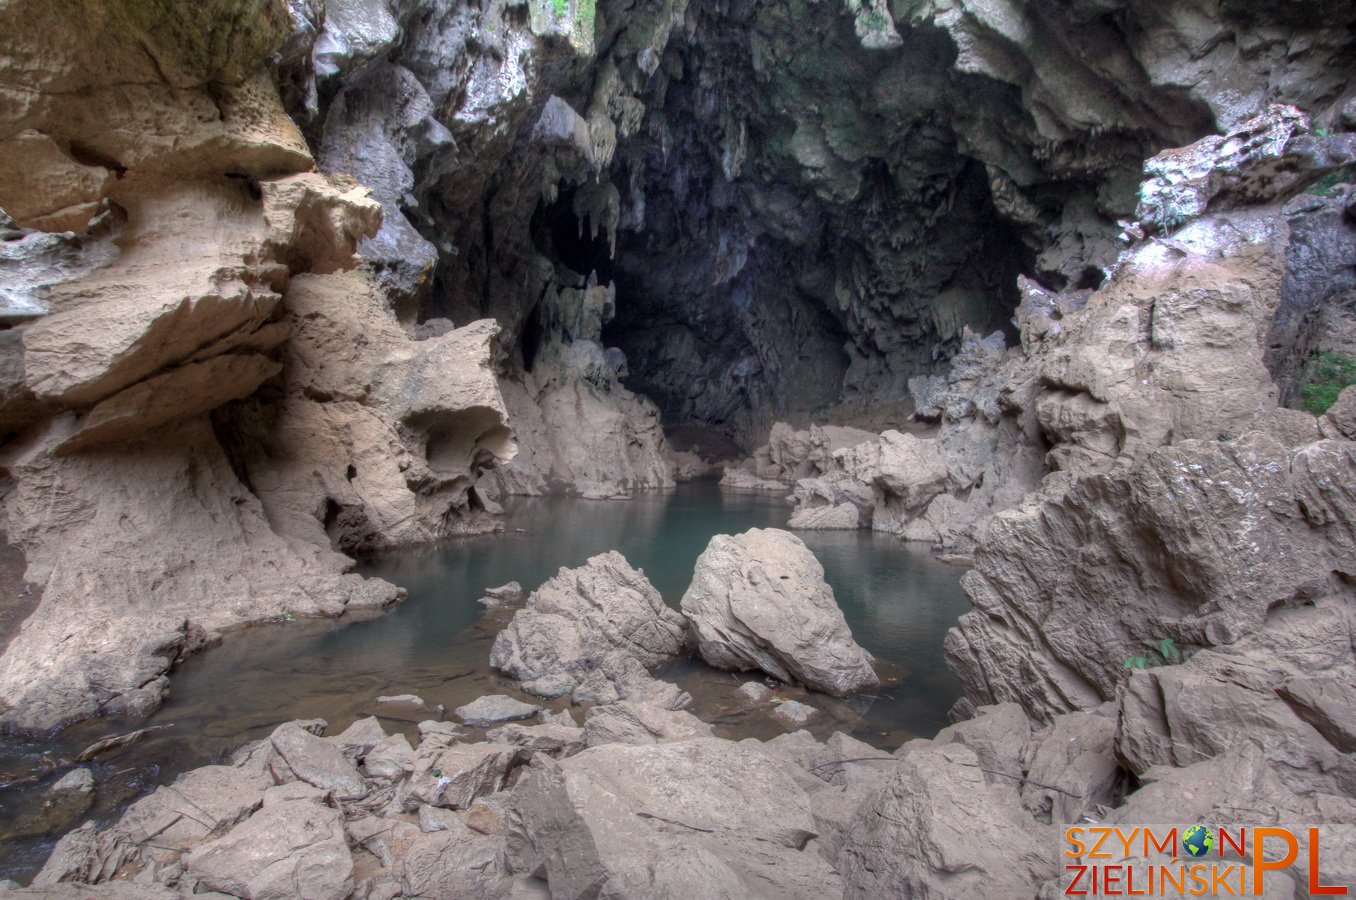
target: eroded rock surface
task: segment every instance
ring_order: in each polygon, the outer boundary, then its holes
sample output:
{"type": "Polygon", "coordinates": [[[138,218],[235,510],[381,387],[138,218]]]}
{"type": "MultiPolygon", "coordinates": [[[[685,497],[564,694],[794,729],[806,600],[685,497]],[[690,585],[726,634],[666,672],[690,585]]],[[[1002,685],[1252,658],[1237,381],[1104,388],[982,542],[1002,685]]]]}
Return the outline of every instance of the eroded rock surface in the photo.
{"type": "Polygon", "coordinates": [[[549,698],[570,694],[576,702],[608,702],[644,694],[653,684],[647,671],[679,656],[686,642],[684,619],[667,606],[643,573],[632,568],[620,554],[614,551],[591,558],[584,567],[564,569],[534,592],[495,641],[489,663],[520,680],[525,691],[549,698]]]}
{"type": "Polygon", "coordinates": [[[800,682],[811,688],[841,695],[878,684],[869,654],[855,643],[819,564],[804,543],[788,532],[771,529],[754,529],[737,536],[716,535],[698,559],[692,584],[682,598],[681,608],[689,620],[698,651],[707,662],[719,668],[735,670],[759,669],[785,681],[800,682]]]}
{"type": "Polygon", "coordinates": [[[816,833],[808,801],[793,779],[779,769],[773,758],[753,747],[712,738],[642,747],[611,745],[591,749],[560,763],[534,763],[516,794],[521,824],[509,843],[517,865],[530,872],[545,874],[554,895],[580,896],[598,892],[628,896],[696,892],[706,895],[761,896],[837,895],[839,880],[832,868],[806,845],[816,833]]]}

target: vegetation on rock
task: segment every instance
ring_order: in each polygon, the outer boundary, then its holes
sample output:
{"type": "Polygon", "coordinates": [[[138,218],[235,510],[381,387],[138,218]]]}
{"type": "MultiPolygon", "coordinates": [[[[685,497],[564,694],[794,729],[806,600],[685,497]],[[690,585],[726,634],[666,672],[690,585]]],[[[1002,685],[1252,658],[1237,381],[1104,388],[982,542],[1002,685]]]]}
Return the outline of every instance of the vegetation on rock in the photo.
{"type": "Polygon", "coordinates": [[[1311,358],[1305,367],[1301,395],[1304,409],[1316,415],[1323,415],[1337,400],[1344,388],[1356,384],[1356,357],[1336,351],[1322,351],[1311,358]]]}

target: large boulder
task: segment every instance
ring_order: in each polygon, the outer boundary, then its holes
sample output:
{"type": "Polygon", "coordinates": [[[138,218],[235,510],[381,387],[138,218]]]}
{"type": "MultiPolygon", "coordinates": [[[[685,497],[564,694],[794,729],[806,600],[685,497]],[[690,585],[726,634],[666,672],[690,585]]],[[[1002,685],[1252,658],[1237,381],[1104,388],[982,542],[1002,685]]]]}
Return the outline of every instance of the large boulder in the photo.
{"type": "Polygon", "coordinates": [[[635,745],[665,743],[715,735],[711,726],[689,713],[679,710],[668,710],[650,704],[624,701],[609,705],[589,709],[583,729],[584,740],[589,747],[612,743],[619,743],[635,745]]]}
{"type": "Polygon", "coordinates": [[[266,806],[219,839],[197,847],[184,858],[185,878],[203,888],[255,900],[281,900],[301,894],[320,900],[343,900],[354,888],[353,862],[345,834],[343,815],[338,810],[307,800],[287,800],[266,806]]]}
{"type": "Polygon", "coordinates": [[[729,670],[759,669],[787,682],[799,682],[813,689],[841,695],[879,684],[870,655],[856,644],[818,561],[801,540],[788,532],[772,529],[754,529],[737,536],[715,535],[697,561],[693,581],[680,604],[689,619],[699,652],[710,665],[729,670]]]}
{"type": "Polygon", "coordinates": [[[1268,627],[1278,614],[1322,617],[1314,602],[1330,595],[1343,608],[1341,585],[1330,583],[1328,573],[1350,572],[1356,547],[1356,447],[1347,442],[1323,441],[1290,451],[1270,436],[1254,432],[1230,441],[1189,441],[1151,453],[1139,466],[1076,480],[1063,495],[998,515],[986,527],[974,568],[962,581],[977,610],[964,615],[946,639],[947,658],[973,699],[982,702],[1014,701],[1040,722],[1074,709],[1089,709],[1113,698],[1132,657],[1177,663],[1173,651],[1225,647],[1268,627]]]}
{"type": "Polygon", "coordinates": [[[843,876],[845,898],[911,897],[932,898],[1034,896],[1042,883],[1057,873],[1055,829],[1037,824],[1021,806],[1013,790],[987,784],[977,755],[962,745],[922,748],[907,755],[882,789],[862,806],[838,856],[838,867],[843,876]]]}
{"type": "Polygon", "coordinates": [[[496,639],[490,657],[491,665],[522,681],[524,691],[550,698],[575,693],[575,699],[609,703],[650,687],[644,670],[666,663],[681,653],[685,643],[683,618],[667,606],[643,573],[631,567],[621,555],[614,551],[592,557],[583,567],[562,570],[536,590],[496,639]]]}
{"type": "Polygon", "coordinates": [[[350,800],[366,797],[368,790],[357,768],[339,746],[313,734],[294,721],[278,726],[270,737],[270,744],[295,777],[322,790],[332,792],[337,799],[350,800]]]}
{"type": "Polygon", "coordinates": [[[809,845],[816,831],[808,800],[781,760],[763,751],[758,744],[709,738],[647,746],[612,745],[590,749],[559,763],[537,756],[516,792],[517,812],[508,844],[515,869],[548,878],[553,896],[837,896],[841,887],[836,872],[809,845]]]}

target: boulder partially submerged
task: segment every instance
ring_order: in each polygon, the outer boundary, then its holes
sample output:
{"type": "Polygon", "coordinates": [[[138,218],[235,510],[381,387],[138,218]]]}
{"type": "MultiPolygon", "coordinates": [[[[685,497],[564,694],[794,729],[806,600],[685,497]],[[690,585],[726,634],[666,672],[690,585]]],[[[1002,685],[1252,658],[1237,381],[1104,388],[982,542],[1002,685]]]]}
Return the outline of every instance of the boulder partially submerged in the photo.
{"type": "Polygon", "coordinates": [[[689,621],[698,650],[710,665],[729,670],[759,669],[786,682],[799,682],[810,688],[840,696],[879,684],[870,655],[855,642],[818,561],[801,540],[789,532],[773,529],[754,529],[737,536],[716,535],[697,561],[693,581],[680,604],[689,621]]]}
{"type": "Polygon", "coordinates": [[[647,671],[677,657],[685,646],[685,624],[681,616],[667,606],[643,573],[631,567],[619,553],[613,551],[590,558],[585,566],[562,570],[536,590],[494,641],[490,664],[523,682],[523,690],[549,699],[571,694],[576,702],[608,702],[645,693],[653,684],[647,671]]]}

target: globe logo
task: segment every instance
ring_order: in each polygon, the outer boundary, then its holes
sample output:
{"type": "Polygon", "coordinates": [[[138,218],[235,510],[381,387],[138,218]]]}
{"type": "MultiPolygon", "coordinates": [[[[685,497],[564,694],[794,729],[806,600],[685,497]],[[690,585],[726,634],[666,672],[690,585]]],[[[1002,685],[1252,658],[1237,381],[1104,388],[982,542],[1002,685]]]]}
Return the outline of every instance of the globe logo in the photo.
{"type": "Polygon", "coordinates": [[[1187,853],[1194,858],[1202,857],[1212,849],[1215,842],[1213,833],[1202,825],[1195,825],[1190,827],[1183,833],[1182,843],[1187,853]]]}

